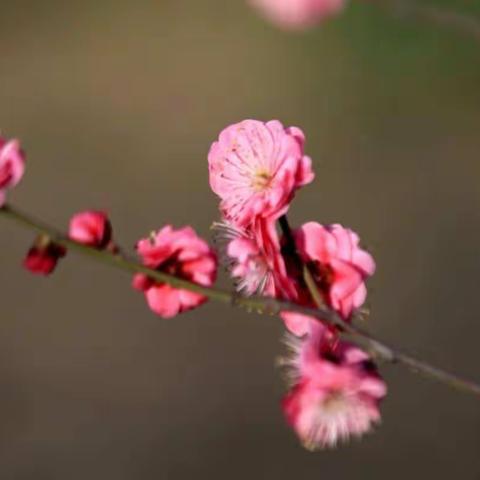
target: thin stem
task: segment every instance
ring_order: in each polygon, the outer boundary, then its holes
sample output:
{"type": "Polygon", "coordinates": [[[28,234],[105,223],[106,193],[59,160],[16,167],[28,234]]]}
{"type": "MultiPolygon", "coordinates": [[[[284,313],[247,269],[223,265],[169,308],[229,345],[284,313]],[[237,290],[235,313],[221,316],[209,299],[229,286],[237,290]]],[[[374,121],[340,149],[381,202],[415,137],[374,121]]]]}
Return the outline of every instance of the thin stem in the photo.
{"type": "Polygon", "coordinates": [[[391,13],[400,18],[409,19],[416,22],[427,23],[443,28],[447,28],[460,34],[480,42],[480,19],[476,17],[465,14],[452,10],[433,5],[421,5],[409,0],[360,0],[364,3],[373,4],[382,9],[391,13]]]}
{"type": "Polygon", "coordinates": [[[204,295],[210,299],[251,311],[273,315],[277,315],[283,311],[291,311],[313,317],[340,328],[346,335],[386,362],[402,364],[417,372],[455,388],[480,396],[480,385],[445,371],[408,355],[384,343],[363,330],[346,322],[333,311],[323,306],[318,308],[310,308],[291,302],[257,296],[246,297],[227,291],[215,288],[201,286],[183,279],[149,268],[127,257],[102,250],[98,250],[73,241],[56,229],[21,212],[9,204],[0,209],[0,215],[12,220],[37,233],[49,236],[54,242],[88,257],[96,261],[129,273],[142,273],[159,282],[166,283],[176,288],[180,288],[204,295]]]}
{"type": "Polygon", "coordinates": [[[279,220],[279,224],[286,241],[286,249],[291,258],[293,258],[296,263],[298,268],[302,273],[303,279],[310,294],[317,308],[321,308],[325,306],[321,292],[318,289],[313,274],[308,265],[304,264],[297,250],[294,237],[286,215],[282,215],[279,220]]]}

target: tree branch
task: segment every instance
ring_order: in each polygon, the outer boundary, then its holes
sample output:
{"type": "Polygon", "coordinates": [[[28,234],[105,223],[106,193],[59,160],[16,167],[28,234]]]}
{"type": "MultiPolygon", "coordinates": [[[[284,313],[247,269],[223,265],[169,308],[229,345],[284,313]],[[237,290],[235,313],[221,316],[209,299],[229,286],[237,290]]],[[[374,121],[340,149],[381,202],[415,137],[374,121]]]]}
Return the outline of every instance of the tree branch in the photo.
{"type": "Polygon", "coordinates": [[[362,329],[346,322],[333,311],[325,307],[315,308],[305,307],[292,302],[263,297],[246,297],[227,291],[216,288],[205,287],[188,281],[147,267],[125,256],[89,247],[71,240],[66,236],[54,228],[23,213],[10,205],[5,205],[0,211],[0,216],[12,220],[37,233],[47,235],[56,243],[96,261],[129,273],[142,273],[159,282],[201,294],[212,300],[251,311],[272,315],[277,315],[282,311],[292,311],[316,318],[339,328],[345,336],[359,344],[381,360],[391,363],[402,364],[411,370],[455,388],[480,396],[480,385],[445,371],[413,357],[381,341],[362,329]]]}

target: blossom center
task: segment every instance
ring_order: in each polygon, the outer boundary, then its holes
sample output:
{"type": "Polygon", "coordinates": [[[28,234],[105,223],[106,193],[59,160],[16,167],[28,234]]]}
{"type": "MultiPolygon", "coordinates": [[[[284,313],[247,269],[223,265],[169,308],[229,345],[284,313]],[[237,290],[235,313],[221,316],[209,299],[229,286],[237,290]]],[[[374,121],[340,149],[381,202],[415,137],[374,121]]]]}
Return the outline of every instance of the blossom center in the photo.
{"type": "Polygon", "coordinates": [[[331,414],[335,414],[340,412],[344,410],[347,403],[347,399],[342,391],[336,390],[331,390],[324,399],[322,405],[323,410],[331,414]]]}
{"type": "Polygon", "coordinates": [[[252,186],[255,191],[259,192],[267,189],[270,185],[272,177],[269,171],[265,169],[258,169],[253,176],[251,183],[252,186]]]}
{"type": "Polygon", "coordinates": [[[327,293],[329,292],[330,288],[334,282],[335,278],[335,273],[330,265],[318,262],[310,262],[309,266],[313,272],[315,281],[322,292],[327,293]]]}
{"type": "Polygon", "coordinates": [[[188,275],[186,275],[183,269],[183,264],[178,258],[178,252],[173,254],[168,258],[163,261],[157,265],[156,270],[167,274],[181,278],[188,279],[188,275]]]}

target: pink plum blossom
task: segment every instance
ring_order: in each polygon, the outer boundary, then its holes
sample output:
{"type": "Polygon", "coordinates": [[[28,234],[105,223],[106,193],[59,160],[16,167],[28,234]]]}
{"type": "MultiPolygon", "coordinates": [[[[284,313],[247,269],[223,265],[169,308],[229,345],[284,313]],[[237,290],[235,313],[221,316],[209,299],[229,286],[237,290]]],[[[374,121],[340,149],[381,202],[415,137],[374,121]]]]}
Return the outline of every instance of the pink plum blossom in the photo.
{"type": "Polygon", "coordinates": [[[296,189],[312,181],[314,176],[312,171],[310,158],[304,155],[304,136],[301,130],[295,127],[286,128],[277,120],[266,122],[254,120],[246,120],[223,129],[219,136],[219,140],[212,144],[208,157],[211,189],[221,198],[221,209],[226,219],[237,226],[245,227],[253,224],[257,217],[276,219],[287,211],[296,189]]]}
{"type": "Polygon", "coordinates": [[[6,191],[16,186],[23,176],[25,167],[25,157],[18,141],[14,140],[8,141],[0,136],[0,207],[4,206],[6,199],[6,191]]]}
{"type": "Polygon", "coordinates": [[[346,4],[346,0],[249,0],[251,4],[255,7],[270,21],[280,27],[289,30],[300,30],[309,28],[319,23],[323,20],[342,11],[346,4]]]}
{"type": "Polygon", "coordinates": [[[227,262],[231,275],[237,280],[237,289],[247,295],[257,294],[280,298],[289,298],[295,294],[295,289],[287,274],[284,260],[281,252],[281,248],[274,222],[269,219],[258,218],[252,227],[248,229],[234,226],[227,221],[214,225],[227,242],[226,249],[227,262]]]}
{"type": "Polygon", "coordinates": [[[40,236],[35,242],[35,243],[29,250],[23,262],[24,268],[35,274],[42,275],[50,275],[55,269],[59,259],[66,255],[66,250],[63,246],[53,243],[48,237],[40,236]]]}
{"type": "Polygon", "coordinates": [[[352,436],[360,436],[368,432],[381,419],[379,405],[387,391],[385,383],[378,374],[367,354],[356,347],[345,342],[335,341],[325,328],[320,326],[302,341],[296,340],[297,346],[290,364],[294,371],[293,377],[294,385],[284,398],[282,404],[283,410],[287,420],[306,447],[313,450],[335,446],[340,441],[346,441],[352,436]]]}
{"type": "MultiPolygon", "coordinates": [[[[167,225],[147,238],[140,240],[136,246],[137,253],[142,258],[144,266],[205,286],[210,286],[215,282],[217,265],[216,256],[205,241],[198,236],[192,228],[186,227],[176,230],[167,225]]],[[[134,275],[133,287],[144,292],[148,304],[151,310],[163,318],[171,318],[184,311],[194,308],[207,300],[205,296],[156,281],[143,274],[134,275]]]]}
{"type": "Polygon", "coordinates": [[[111,242],[112,232],[112,228],[109,220],[105,213],[98,211],[88,210],[76,214],[71,218],[69,228],[69,237],[79,243],[101,249],[105,248],[111,242]]]}
{"type": "Polygon", "coordinates": [[[375,263],[371,255],[359,247],[359,236],[351,230],[337,224],[325,227],[315,222],[308,222],[295,232],[297,247],[304,262],[312,269],[318,288],[325,298],[326,303],[343,317],[348,320],[353,310],[361,306],[365,302],[367,291],[364,281],[375,272],[375,263]]]}
{"type": "Polygon", "coordinates": [[[239,238],[233,240],[229,243],[227,253],[234,261],[231,273],[238,281],[238,290],[244,292],[248,295],[259,294],[264,294],[270,296],[274,296],[275,292],[275,282],[273,273],[270,267],[268,259],[260,249],[258,245],[253,239],[247,238],[239,238]]]}

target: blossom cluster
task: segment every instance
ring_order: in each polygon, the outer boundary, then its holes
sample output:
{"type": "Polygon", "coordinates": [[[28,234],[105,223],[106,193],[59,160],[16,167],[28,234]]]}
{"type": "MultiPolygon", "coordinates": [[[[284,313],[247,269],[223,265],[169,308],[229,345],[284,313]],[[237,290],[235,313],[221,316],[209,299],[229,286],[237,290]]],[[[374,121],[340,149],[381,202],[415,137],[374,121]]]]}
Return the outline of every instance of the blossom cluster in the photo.
{"type": "MultiPolygon", "coordinates": [[[[370,254],[361,248],[358,234],[338,224],[331,225],[309,222],[291,231],[286,216],[297,191],[315,180],[311,158],[305,154],[305,136],[298,127],[285,127],[278,121],[246,120],[225,128],[211,146],[208,156],[209,180],[212,190],[220,199],[221,222],[216,223],[224,246],[224,258],[239,291],[246,295],[262,295],[312,308],[325,307],[335,312],[345,322],[351,322],[359,308],[364,304],[367,293],[365,282],[375,272],[375,263],[370,254]]],[[[306,447],[313,449],[333,447],[340,441],[367,433],[380,419],[379,403],[386,394],[386,387],[371,359],[365,352],[341,339],[341,329],[321,320],[291,311],[282,311],[281,315],[287,331],[287,342],[291,347],[291,354],[285,359],[290,385],[282,403],[285,417],[306,447]]],[[[167,224],[138,241],[134,248],[142,263],[135,268],[132,287],[144,294],[148,307],[160,317],[171,318],[206,302],[205,290],[215,282],[217,270],[217,254],[191,227],[175,228],[167,224]],[[168,281],[166,274],[177,279],[173,286],[168,281]]],[[[41,234],[29,250],[23,262],[25,268],[35,274],[50,275],[72,245],[82,249],[105,251],[112,256],[128,260],[114,242],[112,225],[106,213],[98,210],[85,210],[72,216],[66,236],[41,234]]],[[[16,186],[24,174],[25,156],[18,142],[0,138],[0,208],[6,208],[6,192],[16,186]]]]}
{"type": "MultiPolygon", "coordinates": [[[[309,222],[291,232],[287,229],[283,236],[279,235],[275,224],[287,221],[285,216],[297,190],[313,181],[312,160],[304,154],[305,138],[301,130],[295,127],[286,128],[278,121],[245,120],[222,131],[211,147],[208,157],[211,189],[219,196],[222,219],[219,230],[224,236],[231,275],[236,279],[238,289],[249,295],[254,294],[265,295],[311,307],[325,306],[334,311],[346,322],[352,321],[353,314],[364,304],[367,292],[365,280],[375,272],[375,263],[370,254],[360,247],[359,237],[355,232],[338,224],[330,225],[309,222]],[[304,274],[304,266],[308,269],[314,283],[315,293],[308,287],[304,274]],[[320,297],[322,305],[316,305],[315,297],[320,297]]],[[[386,387],[367,354],[341,340],[339,330],[312,317],[286,311],[281,314],[295,348],[287,363],[294,372],[292,385],[283,402],[285,416],[305,445],[312,449],[335,446],[338,441],[366,433],[380,420],[379,403],[386,393],[386,387]]]]}
{"type": "MultiPolygon", "coordinates": [[[[214,283],[216,277],[217,263],[216,255],[205,240],[200,238],[191,227],[174,229],[171,225],[167,225],[137,242],[136,250],[144,265],[150,269],[161,272],[208,287],[214,283]]],[[[204,295],[179,288],[173,288],[166,283],[157,281],[144,274],[136,274],[131,285],[136,289],[142,291],[151,310],[162,317],[169,318],[200,305],[207,300],[204,295]]],[[[105,212],[96,210],[85,210],[72,216],[69,223],[67,239],[78,244],[99,250],[105,250],[114,255],[123,256],[114,242],[111,222],[105,212]]],[[[67,254],[66,242],[41,234],[36,239],[24,258],[23,266],[32,273],[47,276],[54,272],[60,259],[67,254]]],[[[7,191],[16,186],[23,176],[25,168],[25,155],[17,140],[6,140],[0,136],[0,208],[5,207],[7,191]]]]}

